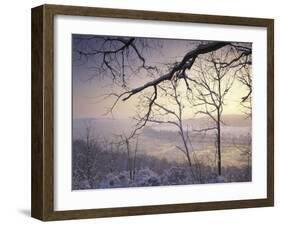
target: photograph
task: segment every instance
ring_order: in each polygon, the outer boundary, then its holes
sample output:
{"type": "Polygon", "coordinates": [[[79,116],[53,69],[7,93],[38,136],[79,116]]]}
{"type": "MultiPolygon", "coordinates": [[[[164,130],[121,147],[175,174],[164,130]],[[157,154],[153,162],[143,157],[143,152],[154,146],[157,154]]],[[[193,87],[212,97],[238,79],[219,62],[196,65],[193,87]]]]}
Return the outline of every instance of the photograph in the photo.
{"type": "Polygon", "coordinates": [[[119,188],[157,186],[226,183],[251,182],[252,178],[252,100],[252,43],[248,42],[205,40],[193,40],[140,37],[105,36],[90,34],[72,34],[72,190],[119,188]]]}

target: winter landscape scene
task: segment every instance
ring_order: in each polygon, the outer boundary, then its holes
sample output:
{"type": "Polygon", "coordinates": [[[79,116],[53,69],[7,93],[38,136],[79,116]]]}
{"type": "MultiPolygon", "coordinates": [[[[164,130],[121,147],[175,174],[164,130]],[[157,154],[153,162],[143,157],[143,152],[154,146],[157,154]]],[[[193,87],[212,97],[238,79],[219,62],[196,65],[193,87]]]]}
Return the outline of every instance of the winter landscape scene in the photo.
{"type": "Polygon", "coordinates": [[[252,47],[251,43],[192,40],[86,35],[72,34],[72,106],[73,110],[72,127],[72,190],[178,185],[184,185],[218,183],[250,182],[252,173],[251,123],[252,113],[251,101],[252,87],[252,72],[251,63],[252,47]]]}

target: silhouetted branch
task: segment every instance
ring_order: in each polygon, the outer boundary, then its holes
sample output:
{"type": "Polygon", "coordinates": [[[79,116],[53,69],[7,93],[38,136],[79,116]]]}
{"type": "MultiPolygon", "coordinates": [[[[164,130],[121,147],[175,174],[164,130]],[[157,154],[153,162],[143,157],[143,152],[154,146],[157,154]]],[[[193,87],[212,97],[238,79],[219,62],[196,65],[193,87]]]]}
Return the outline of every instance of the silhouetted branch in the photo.
{"type": "MultiPolygon", "coordinates": [[[[213,51],[215,51],[229,44],[230,43],[224,42],[211,42],[211,43],[199,45],[196,49],[189,52],[183,57],[182,61],[175,65],[168,73],[163,75],[158,78],[147,83],[139,87],[133,89],[126,93],[129,95],[122,100],[124,101],[128,100],[131,96],[132,96],[144,90],[149,87],[154,86],[156,86],[161,83],[165,81],[168,81],[172,79],[176,72],[180,71],[184,71],[191,68],[194,62],[198,55],[204,54],[213,51]]],[[[183,78],[182,74],[179,74],[179,78],[183,78]]]]}

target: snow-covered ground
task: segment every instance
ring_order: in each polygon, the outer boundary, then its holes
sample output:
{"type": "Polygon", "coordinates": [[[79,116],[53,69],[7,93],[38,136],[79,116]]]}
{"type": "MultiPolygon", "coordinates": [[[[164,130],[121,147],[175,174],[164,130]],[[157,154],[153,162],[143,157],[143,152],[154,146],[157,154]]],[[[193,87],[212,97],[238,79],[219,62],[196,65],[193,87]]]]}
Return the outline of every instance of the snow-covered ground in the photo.
{"type": "Polygon", "coordinates": [[[250,159],[251,155],[245,155],[244,151],[251,151],[251,127],[249,123],[244,124],[236,118],[233,125],[227,124],[222,125],[222,142],[221,146],[222,154],[223,178],[218,179],[217,171],[216,138],[216,131],[210,131],[206,133],[199,133],[194,131],[196,127],[198,128],[205,124],[204,120],[198,121],[184,121],[190,124],[189,131],[190,142],[188,142],[188,147],[193,159],[197,159],[197,163],[200,167],[200,174],[203,178],[195,180],[190,175],[191,171],[186,169],[187,158],[176,146],[182,147],[182,140],[173,126],[150,124],[142,130],[138,140],[137,164],[133,181],[130,177],[127,167],[127,155],[125,146],[121,146],[121,149],[117,152],[112,148],[108,148],[108,144],[114,142],[118,141],[116,135],[130,134],[132,127],[131,122],[127,120],[99,119],[75,119],[73,122],[73,142],[79,141],[79,145],[74,145],[73,152],[73,173],[74,189],[103,188],[118,187],[151,186],[177,184],[208,183],[243,181],[248,181],[251,179],[250,172],[251,164],[250,159]],[[91,136],[99,146],[100,159],[95,161],[83,153],[83,149],[85,149],[86,129],[91,124],[91,136]],[[90,164],[90,170],[85,168],[86,164],[90,164]],[[108,143],[105,147],[104,142],[108,143]]]}

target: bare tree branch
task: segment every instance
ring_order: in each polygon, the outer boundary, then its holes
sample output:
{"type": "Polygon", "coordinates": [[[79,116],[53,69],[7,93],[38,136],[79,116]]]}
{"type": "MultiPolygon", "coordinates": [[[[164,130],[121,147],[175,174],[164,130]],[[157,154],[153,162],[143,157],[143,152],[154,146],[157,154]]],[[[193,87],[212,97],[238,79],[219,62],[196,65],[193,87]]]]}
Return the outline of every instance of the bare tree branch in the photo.
{"type": "Polygon", "coordinates": [[[215,51],[229,44],[228,42],[212,42],[207,44],[199,45],[196,49],[189,52],[183,57],[182,61],[174,66],[171,70],[171,71],[164,75],[163,75],[156,79],[147,83],[142,86],[135,88],[127,92],[128,96],[124,98],[123,97],[123,101],[127,100],[132,96],[142,91],[147,88],[152,86],[156,86],[164,81],[171,80],[175,73],[182,70],[190,69],[198,55],[204,54],[213,51],[215,51]]]}

